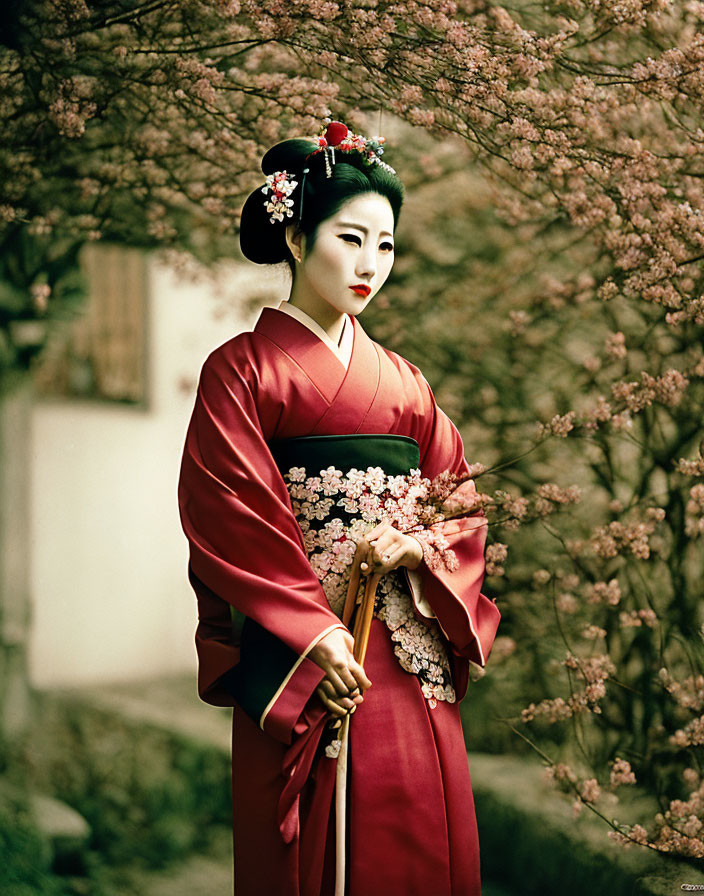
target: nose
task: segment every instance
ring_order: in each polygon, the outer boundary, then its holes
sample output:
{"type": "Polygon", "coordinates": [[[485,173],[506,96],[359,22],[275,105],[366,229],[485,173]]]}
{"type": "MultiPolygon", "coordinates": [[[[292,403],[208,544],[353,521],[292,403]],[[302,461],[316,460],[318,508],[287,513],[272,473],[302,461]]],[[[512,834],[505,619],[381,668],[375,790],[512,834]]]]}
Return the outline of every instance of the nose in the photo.
{"type": "Polygon", "coordinates": [[[375,246],[369,242],[362,249],[357,256],[355,268],[355,275],[361,279],[367,281],[371,281],[376,273],[376,255],[375,246]]]}

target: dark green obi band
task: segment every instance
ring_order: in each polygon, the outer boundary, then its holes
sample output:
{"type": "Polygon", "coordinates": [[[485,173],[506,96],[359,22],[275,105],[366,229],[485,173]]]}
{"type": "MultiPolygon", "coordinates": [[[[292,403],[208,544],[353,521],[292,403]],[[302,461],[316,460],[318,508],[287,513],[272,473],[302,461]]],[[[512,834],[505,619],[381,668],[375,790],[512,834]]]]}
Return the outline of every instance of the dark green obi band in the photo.
{"type": "MultiPolygon", "coordinates": [[[[344,473],[354,468],[364,471],[369,467],[380,467],[387,476],[403,475],[420,466],[419,447],[416,441],[410,437],[388,434],[363,434],[359,435],[332,435],[300,437],[272,442],[269,447],[282,477],[293,467],[304,467],[308,476],[316,476],[331,466],[344,473]]],[[[240,662],[223,677],[223,682],[243,710],[259,725],[264,712],[299,658],[298,654],[252,619],[245,616],[231,606],[233,628],[240,642],[240,662]]],[[[340,507],[339,517],[344,521],[349,518],[344,509],[340,507]]]]}
{"type": "Polygon", "coordinates": [[[282,475],[293,467],[305,467],[309,475],[315,476],[331,465],[345,473],[354,468],[364,470],[370,467],[381,467],[387,475],[401,475],[419,467],[420,460],[418,443],[410,437],[387,434],[353,434],[349,435],[308,436],[278,441],[269,446],[275,461],[282,475]]]}

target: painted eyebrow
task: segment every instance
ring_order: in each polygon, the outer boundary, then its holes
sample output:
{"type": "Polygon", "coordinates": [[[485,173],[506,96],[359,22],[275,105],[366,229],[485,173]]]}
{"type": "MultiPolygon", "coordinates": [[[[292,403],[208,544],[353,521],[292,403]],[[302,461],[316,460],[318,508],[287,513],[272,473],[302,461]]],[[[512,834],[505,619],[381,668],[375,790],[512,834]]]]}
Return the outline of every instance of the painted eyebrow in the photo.
{"type": "MultiPolygon", "coordinates": [[[[350,222],[337,222],[337,226],[350,228],[360,230],[366,235],[368,234],[368,229],[361,225],[350,222]]],[[[380,232],[380,236],[392,237],[394,235],[386,231],[380,232]]]]}

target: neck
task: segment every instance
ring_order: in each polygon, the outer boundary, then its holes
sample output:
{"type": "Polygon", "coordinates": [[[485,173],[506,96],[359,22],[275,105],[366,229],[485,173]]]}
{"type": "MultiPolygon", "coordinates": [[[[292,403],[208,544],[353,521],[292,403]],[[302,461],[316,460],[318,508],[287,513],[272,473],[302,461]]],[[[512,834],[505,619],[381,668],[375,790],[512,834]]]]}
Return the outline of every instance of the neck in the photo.
{"type": "Polygon", "coordinates": [[[344,325],[345,315],[325,301],[297,289],[294,282],[289,299],[290,304],[305,312],[323,328],[327,334],[334,342],[339,343],[344,325]]]}

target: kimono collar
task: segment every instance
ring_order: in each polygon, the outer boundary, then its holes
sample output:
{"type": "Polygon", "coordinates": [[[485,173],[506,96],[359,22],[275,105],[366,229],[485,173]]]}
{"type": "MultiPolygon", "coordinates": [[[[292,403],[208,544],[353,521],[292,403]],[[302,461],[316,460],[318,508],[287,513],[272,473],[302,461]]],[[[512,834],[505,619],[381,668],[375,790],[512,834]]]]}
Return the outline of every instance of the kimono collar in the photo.
{"type": "Polygon", "coordinates": [[[269,339],[299,365],[326,401],[332,405],[318,422],[312,434],[327,432],[348,433],[358,432],[379,388],[381,363],[380,352],[355,318],[346,321],[352,337],[352,347],[349,365],[346,369],[342,362],[316,334],[296,317],[276,308],[264,307],[253,330],[269,339]]]}
{"type": "Polygon", "coordinates": [[[348,369],[352,353],[354,338],[354,331],[349,317],[345,315],[341,337],[339,345],[333,341],[323,327],[303,310],[293,305],[287,300],[283,300],[278,306],[278,310],[290,315],[304,325],[320,339],[335,355],[347,370],[348,369]]]}

